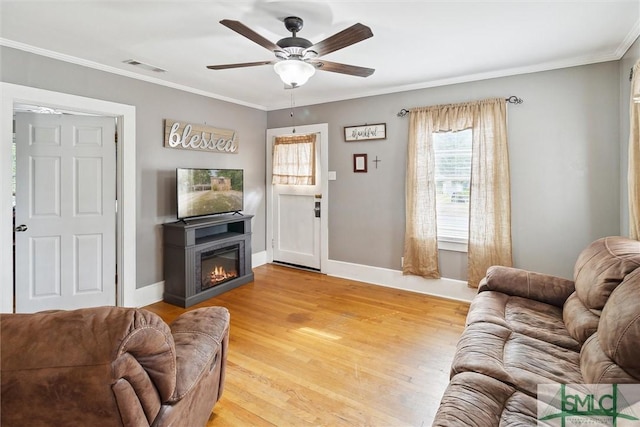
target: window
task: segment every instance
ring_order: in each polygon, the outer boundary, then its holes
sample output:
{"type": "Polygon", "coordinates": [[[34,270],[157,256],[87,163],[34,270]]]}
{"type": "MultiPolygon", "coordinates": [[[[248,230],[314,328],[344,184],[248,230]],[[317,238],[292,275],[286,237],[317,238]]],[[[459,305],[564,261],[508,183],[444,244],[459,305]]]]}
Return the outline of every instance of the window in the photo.
{"type": "Polygon", "coordinates": [[[506,120],[506,103],[504,98],[493,98],[472,102],[416,108],[410,110],[407,171],[405,247],[403,273],[417,275],[427,278],[439,278],[438,249],[468,251],[468,284],[476,288],[491,265],[512,266],[510,188],[506,120]],[[471,170],[472,177],[461,177],[464,169],[471,170]],[[438,137],[437,148],[433,137],[438,137]],[[437,187],[441,192],[438,198],[437,187]]]}
{"type": "MultiPolygon", "coordinates": [[[[472,143],[472,129],[467,129],[456,132],[439,132],[433,134],[433,144],[435,163],[436,200],[437,224],[438,242],[465,243],[465,247],[449,248],[450,249],[465,250],[469,231],[469,213],[472,143]]],[[[444,249],[443,245],[439,245],[440,249],[444,249]]]]}
{"type": "Polygon", "coordinates": [[[307,135],[276,137],[273,148],[272,184],[299,185],[315,185],[315,166],[316,161],[315,152],[316,133],[307,135]]]}

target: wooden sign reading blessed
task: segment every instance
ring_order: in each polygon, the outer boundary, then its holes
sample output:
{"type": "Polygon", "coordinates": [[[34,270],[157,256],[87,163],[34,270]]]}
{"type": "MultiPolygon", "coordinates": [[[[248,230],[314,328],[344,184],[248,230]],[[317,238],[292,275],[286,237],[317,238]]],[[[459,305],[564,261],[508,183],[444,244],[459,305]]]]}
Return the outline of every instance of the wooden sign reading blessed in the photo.
{"type": "Polygon", "coordinates": [[[226,129],[221,129],[205,125],[181,122],[177,120],[165,119],[165,129],[164,146],[172,148],[196,150],[224,153],[237,153],[238,149],[238,139],[235,131],[226,129]]]}

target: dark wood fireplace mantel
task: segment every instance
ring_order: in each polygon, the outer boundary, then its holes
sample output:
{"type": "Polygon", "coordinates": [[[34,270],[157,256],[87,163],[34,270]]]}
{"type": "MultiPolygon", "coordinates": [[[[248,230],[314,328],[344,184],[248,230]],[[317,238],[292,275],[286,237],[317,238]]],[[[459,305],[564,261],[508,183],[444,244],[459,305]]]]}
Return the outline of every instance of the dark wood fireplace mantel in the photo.
{"type": "Polygon", "coordinates": [[[251,259],[251,220],[254,215],[226,215],[215,217],[174,222],[163,224],[164,258],[164,275],[165,279],[163,301],[186,308],[254,280],[251,259]],[[201,259],[224,248],[237,248],[238,271],[236,276],[212,287],[202,287],[201,259]]]}

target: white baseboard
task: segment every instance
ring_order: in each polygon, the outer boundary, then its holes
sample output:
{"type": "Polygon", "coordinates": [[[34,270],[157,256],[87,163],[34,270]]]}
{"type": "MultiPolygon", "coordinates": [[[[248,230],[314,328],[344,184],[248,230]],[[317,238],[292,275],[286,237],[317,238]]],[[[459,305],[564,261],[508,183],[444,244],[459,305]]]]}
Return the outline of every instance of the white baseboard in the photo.
{"type": "Polygon", "coordinates": [[[264,251],[252,254],[252,267],[258,267],[267,263],[267,252],[265,251],[264,251]]]}
{"type": "Polygon", "coordinates": [[[339,261],[329,260],[326,268],[323,268],[323,273],[333,276],[399,289],[466,302],[470,302],[477,293],[476,289],[468,287],[467,282],[453,279],[442,278],[440,279],[427,279],[417,276],[403,275],[401,271],[350,263],[339,261]]]}
{"type": "Polygon", "coordinates": [[[149,305],[157,302],[162,301],[163,297],[164,287],[164,280],[135,290],[134,298],[136,307],[141,307],[149,305]]]}
{"type": "MultiPolygon", "coordinates": [[[[467,282],[448,278],[434,279],[427,279],[417,276],[403,275],[401,271],[333,260],[329,260],[322,272],[329,275],[392,288],[399,289],[466,302],[470,302],[478,291],[467,286],[467,282]]],[[[141,307],[162,301],[164,288],[164,280],[135,290],[135,306],[141,307]]],[[[267,263],[267,255],[266,250],[252,255],[252,267],[258,267],[267,263]]]]}
{"type": "MultiPolygon", "coordinates": [[[[141,307],[146,306],[163,300],[164,284],[164,280],[135,290],[135,307],[141,307]]],[[[252,254],[252,267],[257,267],[266,264],[267,255],[266,250],[258,253],[252,254]]]]}

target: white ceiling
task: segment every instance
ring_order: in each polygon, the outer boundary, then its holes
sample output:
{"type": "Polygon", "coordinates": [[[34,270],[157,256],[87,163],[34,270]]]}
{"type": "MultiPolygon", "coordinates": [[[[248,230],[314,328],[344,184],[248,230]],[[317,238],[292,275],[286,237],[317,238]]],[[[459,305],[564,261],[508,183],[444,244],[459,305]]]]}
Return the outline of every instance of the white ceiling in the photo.
{"type": "Polygon", "coordinates": [[[305,25],[299,35],[315,43],[357,22],[370,26],[374,34],[372,38],[327,55],[323,59],[377,69],[372,76],[364,78],[319,71],[304,86],[293,91],[298,106],[475,80],[619,59],[640,34],[640,0],[506,1],[270,1],[266,0],[204,1],[90,1],[18,1],[0,0],[0,44],[25,50],[266,110],[290,107],[292,90],[285,90],[271,65],[217,71],[207,70],[205,65],[272,60],[272,53],[220,24],[221,19],[238,20],[273,42],[289,35],[280,19],[291,14],[305,19],[305,25]],[[129,58],[164,69],[166,73],[156,73],[122,63],[129,58]]]}

